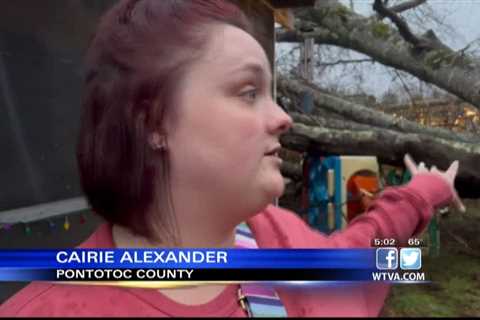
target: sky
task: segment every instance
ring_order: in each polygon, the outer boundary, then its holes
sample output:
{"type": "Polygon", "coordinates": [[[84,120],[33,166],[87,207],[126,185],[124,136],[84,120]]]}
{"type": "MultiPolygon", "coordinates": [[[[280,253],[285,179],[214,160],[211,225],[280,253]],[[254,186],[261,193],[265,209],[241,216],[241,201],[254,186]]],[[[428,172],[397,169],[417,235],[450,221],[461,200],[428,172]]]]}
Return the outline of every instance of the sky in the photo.
{"type": "MultiPolygon", "coordinates": [[[[480,0],[428,0],[427,3],[432,13],[437,17],[444,21],[446,25],[451,27],[440,27],[427,21],[420,21],[416,17],[419,11],[410,10],[403,15],[410,24],[412,29],[420,34],[431,28],[440,40],[455,50],[463,49],[468,44],[477,39],[469,48],[471,53],[474,49],[476,55],[480,57],[480,21],[480,0]],[[412,23],[416,21],[417,25],[412,23]]],[[[386,68],[378,64],[364,63],[360,68],[362,71],[360,76],[363,81],[356,81],[352,77],[352,72],[346,70],[342,67],[336,67],[328,69],[320,75],[316,75],[315,80],[322,86],[328,86],[333,84],[337,84],[347,91],[353,93],[359,89],[378,98],[382,96],[386,91],[398,90],[399,82],[393,83],[391,74],[386,68]]],[[[363,15],[369,16],[373,14],[372,4],[374,0],[353,0],[354,11],[363,15]]],[[[291,44],[282,44],[277,46],[278,54],[284,53],[291,49],[291,44]]],[[[351,58],[357,59],[366,57],[360,54],[352,53],[351,58]]],[[[350,7],[350,0],[339,0],[346,6],[350,7]]],[[[390,3],[398,3],[403,1],[391,1],[390,3]]],[[[421,81],[416,81],[418,87],[421,81]]],[[[409,81],[408,75],[404,80],[409,81]]]]}
{"type": "MultiPolygon", "coordinates": [[[[435,12],[439,17],[445,17],[445,22],[453,27],[458,33],[458,37],[454,39],[450,37],[442,38],[442,34],[438,33],[439,38],[450,46],[455,49],[462,49],[467,43],[480,38],[480,0],[430,0],[426,2],[435,12]]],[[[354,9],[359,13],[365,15],[371,15],[373,12],[372,6],[373,0],[354,0],[354,9]]],[[[340,2],[350,7],[350,0],[341,0],[340,2]]],[[[400,3],[405,1],[396,1],[400,3]]],[[[427,27],[433,27],[433,24],[427,27]]]]}

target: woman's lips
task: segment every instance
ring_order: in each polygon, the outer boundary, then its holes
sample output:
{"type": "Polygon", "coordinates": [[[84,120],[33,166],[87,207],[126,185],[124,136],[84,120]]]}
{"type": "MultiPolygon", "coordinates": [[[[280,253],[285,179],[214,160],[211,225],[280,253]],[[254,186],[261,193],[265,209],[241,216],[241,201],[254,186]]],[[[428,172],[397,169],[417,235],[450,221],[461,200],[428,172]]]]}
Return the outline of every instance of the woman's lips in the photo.
{"type": "Polygon", "coordinates": [[[278,145],[276,146],[271,149],[265,154],[268,156],[274,156],[278,157],[280,149],[282,148],[280,147],[282,146],[278,145]]]}
{"type": "Polygon", "coordinates": [[[282,158],[279,157],[278,153],[275,153],[271,155],[265,155],[266,157],[271,159],[280,165],[280,164],[284,163],[283,162],[282,158]]]}

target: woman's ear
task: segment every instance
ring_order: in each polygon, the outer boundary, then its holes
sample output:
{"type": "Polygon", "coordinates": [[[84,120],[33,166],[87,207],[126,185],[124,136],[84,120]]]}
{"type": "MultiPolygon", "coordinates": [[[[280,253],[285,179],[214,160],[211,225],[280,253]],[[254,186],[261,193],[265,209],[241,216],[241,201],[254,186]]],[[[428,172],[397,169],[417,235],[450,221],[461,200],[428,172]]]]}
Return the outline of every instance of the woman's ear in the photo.
{"type": "Polygon", "coordinates": [[[163,151],[165,151],[167,148],[166,134],[161,134],[157,132],[154,132],[150,134],[149,139],[149,144],[152,149],[156,151],[158,150],[163,151]]]}

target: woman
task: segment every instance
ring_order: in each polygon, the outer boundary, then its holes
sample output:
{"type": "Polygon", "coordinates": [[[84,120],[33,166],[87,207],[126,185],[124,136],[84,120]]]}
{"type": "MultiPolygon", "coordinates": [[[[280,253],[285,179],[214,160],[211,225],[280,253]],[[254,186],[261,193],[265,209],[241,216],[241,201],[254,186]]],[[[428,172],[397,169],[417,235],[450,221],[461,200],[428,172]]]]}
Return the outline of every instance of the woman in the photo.
{"type": "MultiPolygon", "coordinates": [[[[251,25],[237,7],[224,0],[199,1],[185,0],[126,0],[118,3],[103,17],[88,52],[84,112],[77,153],[82,187],[93,209],[107,220],[81,247],[235,247],[236,226],[246,220],[259,247],[282,248],[368,247],[373,237],[392,237],[403,241],[423,230],[436,208],[451,202],[455,194],[453,183],[458,162],[446,172],[417,167],[407,158],[407,164],[415,176],[407,186],[386,190],[366,213],[354,220],[346,230],[326,236],[311,229],[295,214],[268,204],[282,194],[284,187],[278,154],[279,136],[291,127],[293,120],[271,99],[271,67],[266,55],[259,43],[251,35],[251,25]]],[[[247,316],[237,298],[238,285],[208,286],[162,290],[44,284],[31,284],[0,307],[0,315],[41,316],[247,316]]],[[[387,292],[385,285],[363,285],[358,287],[309,290],[276,290],[282,306],[289,316],[370,316],[379,314],[387,292]]]]}

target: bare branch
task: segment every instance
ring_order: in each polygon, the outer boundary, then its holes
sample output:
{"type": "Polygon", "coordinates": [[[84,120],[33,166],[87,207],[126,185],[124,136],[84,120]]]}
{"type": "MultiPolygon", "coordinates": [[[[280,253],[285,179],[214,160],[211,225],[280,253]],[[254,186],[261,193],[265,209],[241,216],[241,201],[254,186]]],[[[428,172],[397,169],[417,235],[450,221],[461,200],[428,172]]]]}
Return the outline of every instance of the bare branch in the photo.
{"type": "Polygon", "coordinates": [[[413,0],[409,1],[403,2],[399,4],[388,8],[391,11],[396,13],[400,13],[404,11],[412,9],[428,1],[426,0],[413,0]]]}
{"type": "Polygon", "coordinates": [[[352,64],[368,62],[372,63],[376,61],[372,59],[352,59],[350,60],[338,60],[333,62],[329,62],[317,63],[316,66],[319,67],[330,67],[340,65],[348,64],[352,64]]]}
{"type": "Polygon", "coordinates": [[[476,39],[470,42],[457,52],[463,56],[464,55],[465,55],[467,50],[469,50],[472,46],[477,44],[480,43],[480,39],[476,39]]]}
{"type": "Polygon", "coordinates": [[[419,33],[422,29],[424,33],[426,31],[429,29],[428,24],[425,23],[426,19],[434,23],[436,31],[446,37],[453,39],[457,38],[461,35],[457,32],[453,26],[446,22],[446,18],[453,13],[454,9],[448,9],[444,7],[442,8],[441,12],[435,9],[427,3],[427,4],[419,7],[418,10],[410,11],[405,12],[405,18],[414,24],[419,33]]]}
{"type": "Polygon", "coordinates": [[[295,51],[300,50],[300,46],[293,46],[289,51],[276,58],[276,61],[277,63],[287,56],[291,55],[295,51]]]}
{"type": "Polygon", "coordinates": [[[409,89],[404,80],[402,76],[398,70],[394,69],[393,70],[393,71],[398,79],[400,80],[402,87],[409,97],[411,104],[411,105],[415,106],[415,100],[409,89]]]}
{"type": "Polygon", "coordinates": [[[397,27],[400,34],[404,40],[412,44],[415,48],[423,47],[427,46],[428,47],[424,40],[419,38],[412,33],[407,23],[399,16],[394,12],[384,6],[382,0],[375,0],[373,5],[373,9],[379,14],[381,18],[388,17],[397,27]]]}
{"type": "Polygon", "coordinates": [[[385,24],[363,16],[351,11],[346,7],[335,1],[331,2],[321,1],[322,7],[300,12],[297,16],[300,25],[306,22],[315,25],[314,30],[304,34],[298,29],[291,33],[279,33],[276,40],[284,42],[300,42],[306,36],[315,38],[316,43],[333,45],[357,51],[370,57],[380,63],[406,72],[422,80],[435,85],[465,100],[480,109],[480,60],[475,57],[467,56],[457,53],[437,39],[435,40],[431,32],[419,38],[429,45],[421,50],[412,50],[412,45],[403,39],[400,32],[385,24]]]}

